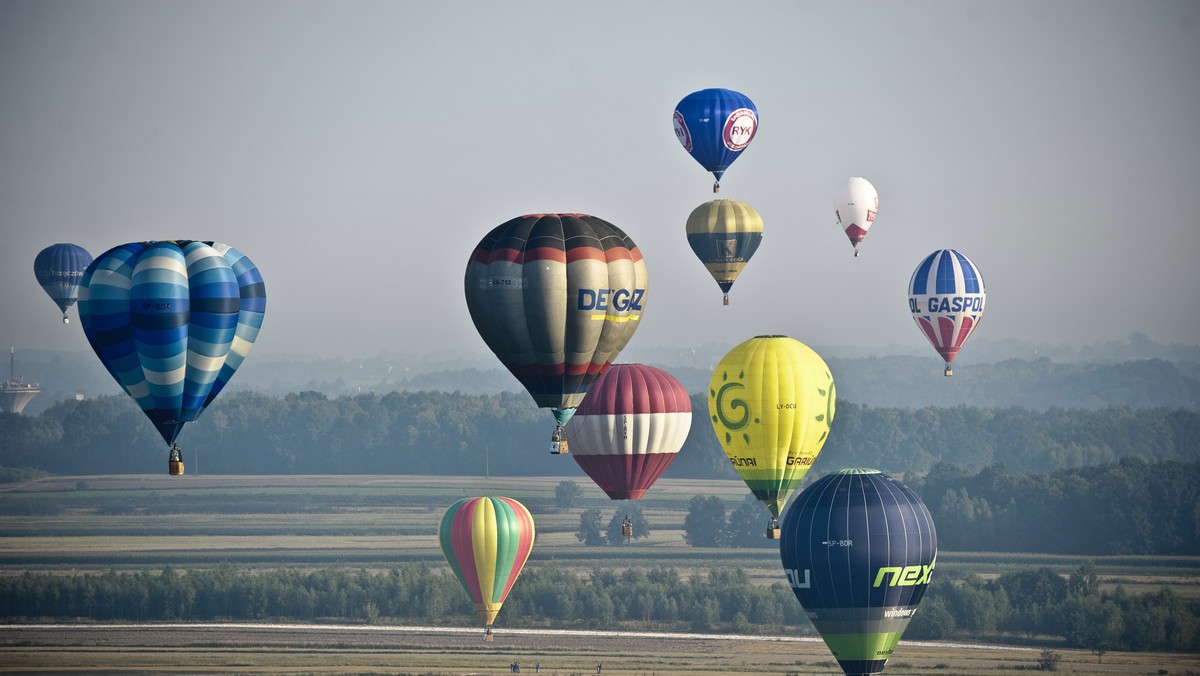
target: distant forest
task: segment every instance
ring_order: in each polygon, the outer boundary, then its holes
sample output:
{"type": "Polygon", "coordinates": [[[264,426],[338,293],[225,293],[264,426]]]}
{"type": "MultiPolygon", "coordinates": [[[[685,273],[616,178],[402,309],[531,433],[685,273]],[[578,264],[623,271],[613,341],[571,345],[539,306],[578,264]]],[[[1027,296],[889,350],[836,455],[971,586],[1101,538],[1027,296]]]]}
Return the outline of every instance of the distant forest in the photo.
{"type": "MultiPolygon", "coordinates": [[[[826,356],[841,398],[868,406],[895,408],[949,407],[966,404],[983,408],[1017,407],[1043,411],[1053,407],[1099,409],[1113,406],[1182,408],[1200,412],[1200,348],[1176,351],[1182,357],[1174,360],[1157,357],[1118,361],[1061,361],[1033,355],[1002,359],[989,363],[966,361],[957,364],[954,378],[945,378],[937,355],[862,357],[826,356]]],[[[282,397],[294,392],[317,391],[331,398],[369,393],[436,391],[480,395],[520,391],[518,381],[493,359],[434,359],[388,354],[366,359],[272,360],[268,354],[253,354],[239,370],[226,393],[251,392],[282,397]]],[[[121,392],[93,354],[36,352],[17,353],[17,375],[39,384],[42,391],[26,411],[33,416],[78,393],[88,398],[121,392]]],[[[657,366],[675,375],[693,395],[706,391],[712,368],[730,346],[708,346],[708,350],[679,352],[652,351],[622,359],[626,363],[639,362],[657,366]]]]}
{"type": "MultiPolygon", "coordinates": [[[[1064,363],[1045,359],[1012,359],[990,364],[957,365],[953,378],[944,377],[940,360],[917,357],[890,356],[866,358],[831,358],[826,360],[834,377],[840,397],[871,406],[907,408],[956,406],[964,403],[984,408],[1015,407],[1040,410],[1056,407],[1096,409],[1114,406],[1183,408],[1200,411],[1200,378],[1195,364],[1153,359],[1115,363],[1064,363]]],[[[515,379],[504,370],[488,371],[440,371],[411,376],[400,389],[459,391],[483,394],[516,389],[515,379]]],[[[705,392],[712,373],[711,368],[660,366],[679,379],[690,393],[705,392]]]]}
{"type": "MultiPolygon", "coordinates": [[[[88,574],[28,573],[0,578],[0,619],[84,618],[102,621],[220,621],[273,620],[378,622],[404,620],[451,624],[477,622],[468,599],[451,573],[421,564],[404,564],[381,573],[348,569],[244,571],[228,566],[207,570],[88,574]]],[[[1102,591],[1093,565],[1087,563],[1066,579],[1047,568],[1003,574],[988,582],[973,576],[932,585],[905,636],[909,639],[955,639],[976,641],[1011,634],[1060,638],[1066,646],[1095,650],[1194,651],[1200,648],[1200,623],[1197,619],[1197,603],[1167,590],[1134,596],[1121,589],[1102,591]]],[[[685,580],[674,568],[629,569],[619,573],[597,568],[585,579],[552,563],[521,575],[504,607],[498,626],[653,629],[680,631],[797,634],[811,631],[800,607],[784,584],[754,585],[745,571],[713,569],[685,580]]]]}
{"type": "MultiPolygon", "coordinates": [[[[927,474],[905,476],[905,484],[921,496],[936,524],[939,548],[957,552],[1031,552],[1072,555],[1135,555],[1200,556],[1200,462],[1146,462],[1128,457],[1116,463],[1058,471],[1048,474],[1007,472],[1002,466],[991,466],[973,474],[952,465],[937,464],[927,474]]],[[[718,496],[693,496],[684,525],[685,539],[694,546],[771,547],[776,543],[761,536],[763,507],[750,496],[743,503],[727,506],[718,496]]],[[[634,514],[635,530],[640,533],[654,525],[637,525],[641,512],[635,505],[622,510],[634,514]]],[[[616,515],[609,529],[620,533],[616,515]]],[[[610,535],[606,544],[619,544],[620,539],[610,535]]]]}
{"type": "MultiPolygon", "coordinates": [[[[314,391],[277,396],[230,391],[212,404],[199,421],[189,424],[180,439],[190,471],[219,474],[382,474],[583,476],[571,459],[547,455],[553,420],[523,393],[480,395],[439,392],[396,392],[330,398],[314,391]]],[[[874,467],[896,475],[927,473],[938,462],[974,472],[999,464],[1009,471],[1043,473],[1134,458],[1149,461],[1200,461],[1200,413],[1184,409],[1110,407],[1096,410],[1052,408],[1042,411],[1017,408],[880,408],[861,405],[840,401],[829,439],[814,467],[815,476],[844,467],[874,467]]],[[[33,468],[56,474],[146,473],[165,469],[166,447],[142,412],[123,394],[78,401],[62,401],[37,416],[0,415],[0,466],[33,468]]],[[[664,476],[672,478],[736,479],[710,427],[704,395],[694,395],[692,431],[679,456],[664,476]]]]}

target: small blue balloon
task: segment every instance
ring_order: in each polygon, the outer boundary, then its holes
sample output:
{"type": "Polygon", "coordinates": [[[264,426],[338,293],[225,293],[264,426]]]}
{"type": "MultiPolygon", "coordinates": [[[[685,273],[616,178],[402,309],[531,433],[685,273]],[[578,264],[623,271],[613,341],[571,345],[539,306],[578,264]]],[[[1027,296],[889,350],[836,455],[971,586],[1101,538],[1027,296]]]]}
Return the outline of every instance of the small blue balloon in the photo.
{"type": "Polygon", "coordinates": [[[37,281],[60,309],[63,315],[63,324],[68,322],[67,311],[77,300],[80,283],[87,267],[92,261],[92,256],[83,248],[71,243],[58,243],[43,249],[37,256],[34,263],[34,270],[37,281]]]}

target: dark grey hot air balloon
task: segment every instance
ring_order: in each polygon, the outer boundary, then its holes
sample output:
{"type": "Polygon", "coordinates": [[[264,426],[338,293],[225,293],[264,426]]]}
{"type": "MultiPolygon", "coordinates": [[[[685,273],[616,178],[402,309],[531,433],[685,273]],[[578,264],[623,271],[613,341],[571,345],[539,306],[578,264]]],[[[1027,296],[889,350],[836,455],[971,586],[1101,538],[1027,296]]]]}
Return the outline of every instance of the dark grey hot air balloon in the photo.
{"type": "Polygon", "coordinates": [[[493,229],[478,243],[468,262],[465,278],[465,294],[472,321],[488,346],[529,392],[539,407],[553,409],[557,424],[551,447],[552,454],[567,451],[562,430],[594,381],[606,371],[636,331],[646,302],[647,274],[641,251],[621,229],[603,219],[583,214],[532,214],[512,219],[493,229]]]}
{"type": "Polygon", "coordinates": [[[936,561],[937,541],[933,520],[922,501],[906,486],[886,474],[870,469],[845,469],[823,477],[793,498],[784,516],[781,538],[781,559],[792,590],[847,676],[879,674],[894,650],[931,581],[936,561]]]}

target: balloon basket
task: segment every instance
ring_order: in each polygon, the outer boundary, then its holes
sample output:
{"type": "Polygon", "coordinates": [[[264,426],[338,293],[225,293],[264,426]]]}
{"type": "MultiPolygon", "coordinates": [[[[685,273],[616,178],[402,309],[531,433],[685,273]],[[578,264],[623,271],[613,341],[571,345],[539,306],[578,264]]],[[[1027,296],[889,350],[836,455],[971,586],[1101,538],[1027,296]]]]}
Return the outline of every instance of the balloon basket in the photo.
{"type": "Polygon", "coordinates": [[[625,537],[631,537],[633,534],[633,530],[632,525],[628,524],[624,524],[626,525],[622,525],[622,535],[625,537]]]}
{"type": "Polygon", "coordinates": [[[179,476],[185,474],[185,469],[183,461],[171,460],[173,461],[169,461],[169,475],[174,476],[179,476]]]}
{"type": "Polygon", "coordinates": [[[565,429],[561,426],[557,428],[552,436],[550,447],[550,454],[554,455],[569,454],[569,445],[565,435],[565,429]]]}
{"type": "Polygon", "coordinates": [[[723,306],[727,306],[730,304],[728,294],[725,294],[723,298],[723,306]]]}
{"type": "Polygon", "coordinates": [[[944,375],[945,377],[949,377],[953,376],[953,371],[952,367],[948,364],[947,364],[944,371],[944,375]]]}
{"type": "Polygon", "coordinates": [[[490,627],[485,630],[485,634],[482,641],[489,642],[494,642],[494,635],[490,627]]]}
{"type": "Polygon", "coordinates": [[[766,538],[770,540],[778,540],[781,536],[781,532],[780,528],[770,528],[766,529],[766,538]]]}

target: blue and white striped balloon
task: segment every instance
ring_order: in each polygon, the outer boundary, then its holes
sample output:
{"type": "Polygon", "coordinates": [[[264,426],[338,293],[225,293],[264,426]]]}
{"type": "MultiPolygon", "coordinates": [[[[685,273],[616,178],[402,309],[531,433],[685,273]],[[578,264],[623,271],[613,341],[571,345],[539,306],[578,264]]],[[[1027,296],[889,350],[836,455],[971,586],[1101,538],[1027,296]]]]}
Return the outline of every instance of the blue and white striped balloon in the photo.
{"type": "Polygon", "coordinates": [[[95,259],[83,276],[78,303],[82,327],[95,353],[121,387],[136,401],[169,445],[174,443],[185,423],[196,420],[241,364],[257,336],[265,308],[265,290],[260,273],[247,257],[225,244],[185,240],[125,244],[111,249],[95,259]]]}
{"type": "Polygon", "coordinates": [[[977,327],[985,307],[986,291],[984,281],[977,267],[964,255],[954,249],[941,249],[927,256],[916,268],[909,284],[909,308],[916,323],[933,346],[946,362],[945,375],[953,375],[951,364],[963,344],[977,327]]]}

